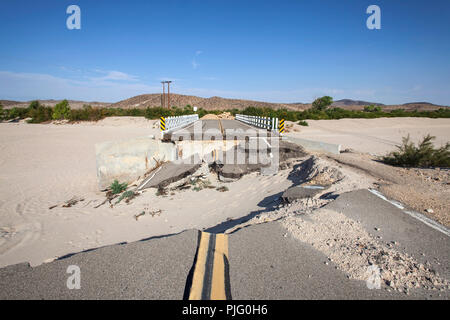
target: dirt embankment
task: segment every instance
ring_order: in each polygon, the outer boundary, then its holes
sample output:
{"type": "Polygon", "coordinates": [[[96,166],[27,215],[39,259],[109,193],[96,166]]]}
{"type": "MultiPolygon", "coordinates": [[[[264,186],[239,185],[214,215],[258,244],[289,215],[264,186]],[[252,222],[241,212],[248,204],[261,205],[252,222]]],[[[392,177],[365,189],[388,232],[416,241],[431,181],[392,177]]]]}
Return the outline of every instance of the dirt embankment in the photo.
{"type": "Polygon", "coordinates": [[[450,197],[450,169],[446,169],[436,168],[432,169],[416,168],[402,168],[386,165],[380,162],[374,157],[366,154],[356,153],[345,153],[335,156],[328,156],[328,158],[336,161],[340,164],[354,168],[355,170],[369,175],[376,179],[380,191],[389,198],[396,200],[419,212],[428,216],[446,226],[450,228],[450,203],[448,200],[450,197]]]}

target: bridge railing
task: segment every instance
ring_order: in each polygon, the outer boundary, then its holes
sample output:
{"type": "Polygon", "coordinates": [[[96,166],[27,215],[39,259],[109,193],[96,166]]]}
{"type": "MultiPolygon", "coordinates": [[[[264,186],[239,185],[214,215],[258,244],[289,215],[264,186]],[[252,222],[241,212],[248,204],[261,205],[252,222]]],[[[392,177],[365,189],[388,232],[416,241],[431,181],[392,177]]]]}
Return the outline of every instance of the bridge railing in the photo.
{"type": "Polygon", "coordinates": [[[175,130],[190,124],[198,120],[199,120],[198,114],[193,114],[191,115],[176,116],[168,117],[161,117],[160,120],[160,128],[162,132],[167,132],[175,130]]]}
{"type": "Polygon", "coordinates": [[[238,114],[236,114],[235,119],[244,123],[260,128],[266,129],[272,131],[279,131],[279,122],[278,118],[265,117],[253,116],[238,114]]]}

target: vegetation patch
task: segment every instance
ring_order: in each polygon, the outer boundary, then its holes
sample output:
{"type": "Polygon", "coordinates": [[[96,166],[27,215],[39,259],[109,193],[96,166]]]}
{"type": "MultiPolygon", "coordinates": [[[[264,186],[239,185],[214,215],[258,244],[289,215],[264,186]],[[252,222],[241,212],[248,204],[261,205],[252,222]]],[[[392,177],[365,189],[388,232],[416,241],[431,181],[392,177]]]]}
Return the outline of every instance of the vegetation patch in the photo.
{"type": "Polygon", "coordinates": [[[304,126],[309,126],[308,122],[307,122],[304,120],[300,120],[298,123],[299,125],[304,126]]]}
{"type": "Polygon", "coordinates": [[[406,167],[450,167],[450,144],[448,141],[446,145],[439,148],[434,148],[432,141],[436,138],[428,134],[417,146],[412,142],[410,140],[410,136],[403,137],[402,145],[397,146],[398,150],[390,153],[381,159],[383,162],[390,165],[406,167]]]}
{"type": "Polygon", "coordinates": [[[113,195],[116,195],[121,193],[126,190],[127,186],[127,183],[122,183],[122,184],[117,181],[119,180],[114,180],[114,181],[110,186],[110,190],[113,195]]]}
{"type": "MultiPolygon", "coordinates": [[[[63,120],[65,119],[70,120],[71,110],[69,106],[69,104],[67,100],[64,100],[54,106],[52,116],[53,120],[63,120]]],[[[30,107],[31,109],[31,104],[30,107]]]]}
{"type": "MultiPolygon", "coordinates": [[[[357,118],[408,117],[450,118],[450,108],[446,107],[433,111],[406,111],[402,109],[397,109],[390,111],[383,111],[381,106],[365,106],[363,110],[347,110],[336,107],[331,107],[333,100],[330,96],[325,96],[315,100],[312,104],[312,108],[302,111],[295,111],[282,108],[278,109],[274,109],[267,107],[258,107],[250,106],[242,110],[237,109],[215,110],[206,110],[200,107],[196,112],[200,118],[208,114],[214,114],[218,115],[227,112],[234,116],[239,113],[252,116],[273,117],[295,122],[307,120],[327,120],[332,119],[357,118]]],[[[19,108],[5,109],[0,106],[0,120],[6,120],[32,118],[29,123],[41,123],[53,120],[60,120],[65,119],[71,122],[88,121],[98,121],[107,117],[118,116],[140,116],[149,119],[158,119],[161,117],[178,116],[192,114],[194,113],[192,105],[188,105],[181,107],[174,106],[170,108],[164,108],[156,106],[144,109],[130,108],[132,109],[112,108],[95,108],[89,105],[85,105],[80,109],[71,109],[67,100],[63,100],[53,108],[41,105],[38,101],[31,102],[28,108],[19,108]]]]}
{"type": "Polygon", "coordinates": [[[115,204],[116,204],[120,203],[123,199],[127,199],[124,201],[128,204],[132,199],[134,199],[137,195],[138,194],[133,191],[129,190],[122,193],[122,194],[116,202],[115,204]]]}

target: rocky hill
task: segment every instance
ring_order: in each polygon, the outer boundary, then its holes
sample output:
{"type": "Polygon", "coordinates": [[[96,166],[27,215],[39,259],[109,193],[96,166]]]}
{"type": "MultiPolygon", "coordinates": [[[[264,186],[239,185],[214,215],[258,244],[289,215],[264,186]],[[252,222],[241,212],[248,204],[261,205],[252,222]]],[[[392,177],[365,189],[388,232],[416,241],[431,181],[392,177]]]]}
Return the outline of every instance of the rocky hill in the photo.
{"type": "MultiPolygon", "coordinates": [[[[243,109],[249,106],[274,108],[276,109],[281,108],[285,108],[293,110],[302,110],[306,109],[311,105],[298,103],[294,104],[273,103],[238,99],[230,99],[218,97],[203,98],[195,96],[182,95],[178,94],[170,94],[171,106],[183,107],[188,105],[200,107],[206,110],[221,110],[237,108],[238,109],[243,109]]],[[[146,94],[137,96],[112,104],[111,107],[124,108],[141,108],[152,107],[161,105],[161,94],[146,94]]]]}
{"type": "Polygon", "coordinates": [[[342,100],[333,101],[335,102],[331,105],[336,107],[353,106],[365,106],[370,105],[383,106],[383,104],[379,103],[370,102],[358,100],[346,99],[340,99],[342,100]]]}
{"type": "MultiPolygon", "coordinates": [[[[260,107],[275,108],[273,109],[285,108],[289,110],[304,110],[311,107],[311,103],[276,103],[237,99],[231,99],[219,97],[201,98],[203,97],[175,94],[171,94],[171,105],[181,107],[188,105],[200,107],[206,110],[223,110],[235,108],[241,110],[249,106],[260,107]]],[[[83,105],[88,104],[94,107],[105,107],[129,109],[134,108],[145,109],[143,108],[161,106],[161,93],[154,94],[145,94],[132,97],[115,103],[97,102],[89,102],[69,100],[70,107],[74,109],[82,108],[83,105]]],[[[443,107],[426,102],[417,102],[407,103],[400,105],[385,105],[378,103],[348,99],[342,99],[334,102],[332,106],[350,110],[362,110],[364,106],[371,105],[381,106],[383,110],[389,111],[394,109],[415,110],[422,111],[435,110],[443,107]]],[[[20,107],[27,107],[30,102],[23,102],[7,100],[0,100],[0,102],[5,108],[20,107]]],[[[39,100],[42,105],[53,106],[62,100],[39,100]]]]}

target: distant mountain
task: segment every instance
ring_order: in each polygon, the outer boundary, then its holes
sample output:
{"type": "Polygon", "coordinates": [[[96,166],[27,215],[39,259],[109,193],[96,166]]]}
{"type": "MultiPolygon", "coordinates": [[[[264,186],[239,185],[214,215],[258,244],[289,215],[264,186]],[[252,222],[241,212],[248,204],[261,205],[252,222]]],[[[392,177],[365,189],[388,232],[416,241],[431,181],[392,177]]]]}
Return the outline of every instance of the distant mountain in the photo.
{"type": "MultiPolygon", "coordinates": [[[[311,103],[307,104],[303,103],[277,103],[238,99],[231,99],[219,97],[201,98],[203,97],[175,94],[170,94],[171,106],[183,107],[188,105],[200,107],[206,110],[244,109],[250,106],[277,109],[284,108],[290,110],[296,110],[298,111],[305,110],[311,107],[311,103]]],[[[72,109],[81,109],[83,105],[88,104],[94,107],[106,107],[127,109],[136,108],[141,109],[149,107],[156,107],[161,106],[161,93],[145,94],[132,97],[115,103],[97,102],[89,102],[73,100],[69,100],[69,104],[72,109]]],[[[371,105],[381,106],[383,110],[388,111],[398,109],[423,111],[432,110],[436,110],[443,107],[426,102],[417,102],[407,103],[400,105],[386,105],[379,103],[348,99],[342,99],[334,102],[331,106],[351,110],[362,110],[364,106],[371,105]]],[[[25,102],[14,101],[8,100],[0,100],[0,101],[5,108],[20,107],[28,107],[31,101],[25,102]]],[[[49,106],[54,106],[62,100],[50,100],[39,100],[41,104],[49,106]]]]}
{"type": "Polygon", "coordinates": [[[0,103],[4,106],[2,107],[8,108],[6,107],[17,105],[22,103],[22,102],[7,100],[0,100],[0,103]]]}
{"type": "Polygon", "coordinates": [[[349,106],[365,106],[372,105],[379,106],[383,106],[384,104],[372,102],[363,101],[359,100],[345,99],[340,99],[342,100],[333,101],[335,102],[331,105],[336,107],[349,106]]]}
{"type": "MultiPolygon", "coordinates": [[[[173,106],[183,107],[188,105],[200,107],[206,110],[222,110],[235,108],[240,110],[250,106],[257,107],[264,107],[276,109],[283,108],[294,110],[304,110],[310,107],[310,104],[304,104],[300,103],[296,104],[282,103],[275,103],[238,99],[231,99],[219,97],[202,98],[202,97],[174,94],[170,94],[170,105],[173,106]]],[[[128,108],[141,108],[161,106],[161,94],[146,94],[137,96],[112,104],[111,107],[127,109],[128,108]]]]}
{"type": "Polygon", "coordinates": [[[428,105],[435,106],[437,105],[427,102],[412,102],[410,103],[404,103],[403,105],[407,106],[410,105],[428,105]]]}

